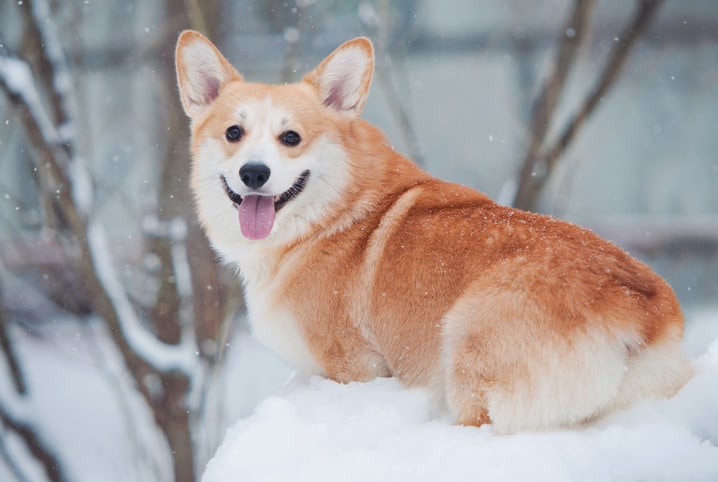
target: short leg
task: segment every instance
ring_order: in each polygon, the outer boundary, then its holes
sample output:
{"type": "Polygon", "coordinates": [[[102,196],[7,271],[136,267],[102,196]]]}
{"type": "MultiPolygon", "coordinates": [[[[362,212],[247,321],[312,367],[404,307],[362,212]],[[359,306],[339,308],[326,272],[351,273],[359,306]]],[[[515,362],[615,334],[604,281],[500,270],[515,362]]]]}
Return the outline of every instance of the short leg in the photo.
{"type": "Polygon", "coordinates": [[[453,352],[448,355],[447,379],[445,383],[446,391],[446,401],[457,422],[462,425],[471,425],[478,426],[491,423],[487,403],[487,388],[493,384],[493,380],[481,373],[480,368],[481,364],[477,357],[478,350],[474,349],[471,342],[468,340],[454,347],[453,352]]]}

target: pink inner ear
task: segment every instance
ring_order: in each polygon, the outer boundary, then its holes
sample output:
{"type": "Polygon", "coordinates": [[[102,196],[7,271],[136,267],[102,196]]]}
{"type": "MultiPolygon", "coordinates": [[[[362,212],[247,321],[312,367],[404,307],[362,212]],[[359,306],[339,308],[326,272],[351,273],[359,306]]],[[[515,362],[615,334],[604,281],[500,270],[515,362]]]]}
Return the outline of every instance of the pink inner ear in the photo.
{"type": "Polygon", "coordinates": [[[203,104],[209,104],[218,96],[219,92],[220,84],[219,80],[214,77],[207,77],[205,86],[203,104]]]}
{"type": "Polygon", "coordinates": [[[359,100],[351,106],[346,105],[347,98],[345,98],[346,94],[344,88],[345,81],[337,80],[330,83],[329,92],[324,101],[325,105],[336,110],[343,110],[350,111],[356,108],[359,102],[359,100]]]}
{"type": "Polygon", "coordinates": [[[328,94],[324,101],[324,104],[337,110],[341,110],[343,107],[343,100],[342,96],[343,92],[343,83],[340,79],[335,81],[331,82],[328,94]]]}
{"type": "Polygon", "coordinates": [[[202,78],[202,88],[200,92],[193,92],[202,98],[198,98],[192,95],[189,99],[191,103],[200,106],[208,106],[219,94],[220,86],[220,82],[216,77],[210,76],[206,76],[202,78]]]}

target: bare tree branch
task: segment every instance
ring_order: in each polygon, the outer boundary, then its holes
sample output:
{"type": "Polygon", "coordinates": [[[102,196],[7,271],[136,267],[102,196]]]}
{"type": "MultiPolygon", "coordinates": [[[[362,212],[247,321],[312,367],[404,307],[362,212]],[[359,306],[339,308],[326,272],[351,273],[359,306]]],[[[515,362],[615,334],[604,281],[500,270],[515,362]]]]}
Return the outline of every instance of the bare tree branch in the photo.
{"type": "MultiPolygon", "coordinates": [[[[201,390],[205,371],[220,360],[218,348],[225,316],[219,269],[206,239],[195,226],[188,230],[191,220],[184,207],[190,204],[186,180],[189,176],[184,118],[176,96],[167,99],[168,110],[162,117],[169,120],[166,151],[160,170],[159,210],[156,227],[148,237],[151,250],[161,261],[159,295],[147,321],[154,323],[151,330],[144,326],[116,271],[104,228],[97,218],[92,198],[94,191],[89,173],[78,156],[76,133],[70,127],[74,118],[70,105],[75,92],[64,61],[64,54],[45,0],[26,1],[24,19],[28,25],[30,40],[27,54],[35,59],[35,71],[42,71],[43,98],[36,87],[37,78],[25,61],[0,56],[0,86],[23,123],[43,190],[64,220],[61,238],[74,248],[74,264],[84,282],[83,288],[95,311],[107,324],[108,332],[139,392],[149,407],[170,448],[175,481],[192,481],[196,479],[194,421],[190,412],[199,398],[191,390],[201,390]],[[187,242],[205,259],[187,255],[187,242]],[[195,277],[189,275],[201,263],[195,277]],[[42,100],[48,100],[49,114],[42,100]]],[[[216,17],[215,3],[208,5],[192,0],[186,0],[182,23],[207,31],[216,17]]],[[[162,92],[176,92],[173,62],[165,62],[163,72],[162,92]]],[[[160,36],[165,39],[171,33],[163,28],[160,36]]],[[[171,11],[175,4],[167,1],[166,10],[171,11]]],[[[163,42],[163,48],[171,48],[172,42],[163,42]]]]}
{"type": "Polygon", "coordinates": [[[572,119],[565,128],[557,141],[548,151],[546,155],[546,165],[548,173],[552,171],[557,161],[571,143],[577,133],[595,109],[616,80],[623,68],[630,52],[635,45],[637,40],[647,28],[655,15],[663,0],[639,0],[637,8],[632,18],[623,30],[601,76],[572,119]]]}
{"type": "Polygon", "coordinates": [[[202,8],[199,0],[184,0],[185,8],[190,24],[192,28],[201,32],[206,35],[210,35],[202,8]]]}
{"type": "MultiPolygon", "coordinates": [[[[2,306],[2,284],[0,279],[0,350],[3,353],[9,368],[11,376],[16,392],[21,395],[27,394],[27,387],[14,346],[10,338],[7,321],[5,317],[5,312],[2,306]]],[[[0,261],[0,267],[2,267],[2,261],[0,261]]]]}
{"type": "MultiPolygon", "coordinates": [[[[539,196],[555,168],[558,161],[572,142],[579,131],[615,83],[633,47],[650,24],[663,0],[637,0],[637,6],[632,16],[620,34],[619,39],[594,87],[586,96],[578,110],[563,130],[557,141],[551,146],[542,150],[541,143],[537,145],[532,144],[524,161],[520,177],[519,186],[513,202],[516,207],[534,210],[539,196]]],[[[543,137],[547,129],[538,128],[543,137]]]]}
{"type": "MultiPolygon", "coordinates": [[[[26,70],[22,77],[22,90],[13,84],[13,77],[28,67],[20,61],[0,57],[0,86],[6,93],[12,104],[19,109],[26,132],[36,151],[34,158],[39,173],[46,176],[49,180],[47,184],[54,190],[54,196],[58,207],[73,233],[80,249],[82,270],[97,311],[109,324],[113,338],[122,352],[134,358],[140,358],[134,349],[148,347],[143,365],[147,367],[153,357],[148,353],[166,353],[170,365],[184,366],[181,356],[174,356],[169,353],[170,348],[156,340],[152,341],[150,333],[143,333],[144,329],[133,329],[140,326],[135,313],[129,313],[131,306],[129,302],[121,303],[127,307],[124,318],[117,305],[118,297],[113,298],[107,290],[107,281],[115,276],[107,271],[109,266],[99,265],[101,256],[108,251],[104,237],[91,235],[98,234],[97,230],[92,231],[92,227],[71,191],[71,187],[78,188],[78,179],[71,185],[69,175],[73,160],[68,157],[67,151],[52,141],[56,132],[43,110],[31,88],[33,84],[30,72],[26,70]],[[140,342],[131,347],[129,337],[141,338],[140,342]],[[106,272],[106,277],[100,277],[98,273],[106,272]],[[8,69],[12,66],[12,72],[8,69]]],[[[115,289],[115,294],[121,297],[126,296],[115,289]]]]}
{"type": "Polygon", "coordinates": [[[26,0],[22,11],[26,19],[25,23],[29,28],[31,36],[35,38],[40,42],[39,57],[41,65],[41,71],[47,73],[46,82],[50,95],[54,124],[59,128],[61,136],[57,139],[69,149],[69,144],[61,142],[64,135],[72,133],[72,109],[71,105],[74,101],[72,93],[72,81],[56,29],[55,23],[51,21],[52,15],[49,4],[46,0],[26,0]]]}
{"type": "Polygon", "coordinates": [[[559,46],[551,74],[544,84],[531,109],[530,138],[526,154],[521,165],[518,187],[512,204],[519,207],[526,207],[526,192],[527,186],[535,176],[540,150],[550,126],[554,112],[571,68],[575,61],[578,50],[586,34],[593,5],[593,0],[574,0],[574,5],[570,16],[562,28],[559,38],[559,46]]]}
{"type": "MultiPolygon", "coordinates": [[[[39,175],[46,179],[47,188],[52,191],[53,196],[59,206],[73,204],[69,180],[67,173],[71,161],[69,154],[58,140],[59,136],[55,127],[41,103],[34,85],[32,73],[24,61],[0,56],[0,86],[5,92],[11,103],[19,112],[30,144],[35,150],[35,159],[39,175]]],[[[70,226],[80,227],[83,223],[79,215],[68,210],[64,214],[68,216],[66,220],[70,226]]]]}
{"type": "MultiPolygon", "coordinates": [[[[190,409],[197,408],[188,401],[190,390],[203,386],[204,374],[217,360],[216,349],[221,323],[225,318],[215,317],[223,306],[204,302],[205,298],[213,300],[219,295],[218,276],[219,267],[213,256],[203,260],[202,269],[198,269],[188,252],[188,246],[201,252],[212,251],[205,236],[197,238],[195,221],[185,208],[191,202],[186,181],[189,177],[189,162],[185,118],[176,95],[176,80],[173,62],[163,64],[161,71],[163,94],[169,96],[163,103],[166,109],[163,116],[168,125],[164,155],[161,159],[157,198],[156,229],[150,233],[148,247],[161,263],[158,278],[160,289],[151,316],[155,334],[163,341],[176,344],[191,338],[194,342],[194,348],[201,356],[197,359],[200,369],[191,377],[183,372],[165,372],[159,374],[163,389],[154,402],[156,419],[166,437],[171,450],[175,480],[194,480],[197,467],[193,420],[190,409]],[[207,330],[213,322],[218,324],[216,328],[207,330]],[[215,287],[216,295],[206,286],[215,287]]],[[[211,36],[215,17],[209,3],[201,4],[194,0],[186,0],[184,11],[187,24],[211,36]]],[[[167,0],[165,7],[169,11],[173,3],[167,0]]]]}
{"type": "Polygon", "coordinates": [[[50,450],[34,428],[29,424],[12,416],[6,408],[0,402],[0,422],[7,428],[19,436],[23,441],[27,448],[32,454],[42,465],[46,475],[51,482],[70,482],[67,477],[57,456],[50,450]]]}
{"type": "Polygon", "coordinates": [[[93,194],[89,175],[72,155],[74,147],[68,139],[63,149],[54,140],[58,133],[45,114],[34,86],[32,75],[23,61],[0,58],[0,87],[5,90],[10,100],[19,110],[30,141],[36,148],[34,159],[39,170],[51,180],[47,184],[54,187],[57,206],[67,220],[75,245],[79,252],[78,263],[96,312],[108,325],[111,338],[120,352],[127,368],[135,382],[138,390],[152,410],[155,419],[173,450],[173,460],[180,460],[182,465],[175,465],[175,479],[191,481],[195,477],[192,459],[191,435],[185,401],[191,377],[196,371],[192,368],[195,348],[184,343],[170,345],[163,343],[143,327],[115,271],[104,230],[93,217],[85,198],[93,194]],[[159,376],[163,387],[158,393],[151,391],[147,383],[148,375],[159,376]],[[70,192],[71,188],[82,190],[70,192]],[[19,73],[22,81],[18,83],[19,73]]]}
{"type": "Polygon", "coordinates": [[[8,452],[4,438],[0,435],[0,459],[4,460],[5,463],[14,477],[17,482],[30,482],[30,480],[22,471],[19,466],[17,462],[9,452],[8,452]]]}
{"type": "Polygon", "coordinates": [[[412,160],[419,165],[425,165],[424,154],[408,109],[396,84],[395,78],[396,62],[392,58],[389,51],[391,20],[391,4],[386,0],[379,2],[378,12],[368,3],[363,4],[360,8],[359,16],[366,30],[375,37],[377,65],[375,76],[381,87],[382,92],[390,112],[396,121],[412,160]]]}

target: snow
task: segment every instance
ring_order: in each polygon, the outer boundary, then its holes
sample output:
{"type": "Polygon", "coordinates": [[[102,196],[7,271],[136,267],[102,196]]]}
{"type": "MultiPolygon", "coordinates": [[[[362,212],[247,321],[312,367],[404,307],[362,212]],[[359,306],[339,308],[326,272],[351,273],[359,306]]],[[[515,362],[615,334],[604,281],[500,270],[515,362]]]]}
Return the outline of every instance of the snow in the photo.
{"type": "Polygon", "coordinates": [[[69,177],[72,180],[70,186],[73,200],[76,205],[79,212],[87,218],[91,215],[93,207],[94,197],[94,192],[92,182],[92,177],[83,158],[75,157],[68,167],[69,177]]]}
{"type": "MultiPolygon", "coordinates": [[[[76,482],[141,480],[161,482],[169,481],[170,477],[161,476],[171,470],[171,462],[161,436],[154,428],[152,416],[127,375],[118,353],[107,337],[103,324],[81,324],[67,320],[51,320],[33,336],[15,329],[13,339],[23,363],[23,368],[29,388],[29,396],[22,399],[11,396],[13,391],[0,356],[0,401],[12,405],[12,412],[31,422],[58,455],[68,479],[76,482]]],[[[39,465],[26,455],[24,447],[10,432],[0,430],[0,439],[7,443],[7,447],[30,481],[44,481],[39,465]]],[[[4,472],[0,459],[0,482],[16,480],[4,472]]]]}
{"type": "MultiPolygon", "coordinates": [[[[206,468],[203,482],[246,481],[435,481],[609,481],[718,482],[718,312],[708,311],[690,314],[685,349],[695,357],[698,374],[673,400],[648,402],[587,427],[554,432],[496,436],[490,428],[457,427],[435,410],[422,391],[404,389],[393,379],[379,379],[370,383],[341,385],[320,378],[287,380],[293,370],[243,332],[233,337],[225,348],[224,369],[217,373],[198,424],[198,466],[202,468],[214,452],[214,458],[206,468]]],[[[13,413],[34,423],[59,455],[70,479],[76,482],[146,480],[169,482],[171,467],[166,446],[141,398],[137,393],[102,323],[80,323],[52,318],[35,336],[16,328],[12,334],[26,374],[31,396],[24,400],[9,396],[13,391],[4,361],[0,356],[0,399],[13,413]]],[[[22,447],[10,433],[0,432],[0,439],[32,481],[44,480],[22,447]]],[[[0,458],[0,481],[15,480],[0,458]]]]}
{"type": "Polygon", "coordinates": [[[48,144],[54,144],[59,140],[59,136],[56,130],[43,106],[37,89],[34,80],[32,72],[28,64],[22,60],[0,56],[0,81],[4,83],[10,91],[22,99],[23,103],[27,108],[34,121],[42,133],[45,140],[48,144]]]}
{"type": "MultiPolygon", "coordinates": [[[[224,442],[206,468],[202,482],[251,481],[393,481],[528,481],[578,481],[587,482],[656,481],[718,481],[718,337],[714,339],[708,350],[695,361],[697,374],[673,399],[648,401],[588,425],[568,430],[499,436],[488,425],[480,428],[457,426],[433,408],[429,399],[421,390],[404,389],[395,379],[378,379],[368,383],[339,384],[319,377],[295,382],[282,394],[270,397],[259,404],[251,416],[241,420],[228,430],[224,442]]],[[[715,331],[716,318],[713,314],[711,330],[715,331]]]]}
{"type": "Polygon", "coordinates": [[[169,224],[169,235],[172,240],[172,245],[171,252],[178,293],[182,299],[189,299],[192,293],[192,276],[191,269],[189,265],[186,242],[186,237],[187,229],[185,220],[181,218],[174,218],[169,224]]]}
{"type": "MultiPolygon", "coordinates": [[[[0,356],[0,402],[15,415],[33,424],[61,459],[69,480],[80,482],[172,481],[171,462],[166,443],[154,424],[151,413],[126,372],[120,355],[109,338],[103,322],[78,322],[72,319],[52,319],[31,334],[11,325],[13,342],[23,363],[23,369],[29,388],[29,396],[25,398],[15,396],[4,357],[0,356]]],[[[226,369],[216,374],[197,427],[197,445],[199,466],[203,467],[221,442],[226,428],[240,417],[248,417],[259,402],[282,388],[292,370],[280,360],[257,343],[244,332],[228,343],[224,352],[226,369]]],[[[0,450],[7,450],[30,482],[45,481],[42,470],[15,436],[0,427],[0,450]]],[[[0,456],[0,482],[17,479],[0,456]]]]}
{"type": "MultiPolygon", "coordinates": [[[[53,88],[60,101],[64,123],[59,131],[60,134],[71,135],[74,131],[74,126],[70,114],[70,105],[72,97],[72,78],[68,69],[58,31],[49,4],[47,0],[34,0],[31,4],[31,11],[35,26],[38,30],[42,43],[44,53],[53,70],[53,88]]],[[[67,141],[71,137],[62,137],[67,141]]]]}
{"type": "Polygon", "coordinates": [[[113,259],[109,249],[109,244],[104,229],[97,220],[92,220],[88,223],[87,234],[87,241],[97,275],[105,291],[109,296],[119,319],[120,328],[128,342],[132,347],[133,351],[158,370],[165,370],[178,369],[190,376],[194,376],[196,356],[193,338],[183,337],[182,343],[178,345],[171,345],[162,342],[143,326],[122,285],[113,264],[113,259]]]}

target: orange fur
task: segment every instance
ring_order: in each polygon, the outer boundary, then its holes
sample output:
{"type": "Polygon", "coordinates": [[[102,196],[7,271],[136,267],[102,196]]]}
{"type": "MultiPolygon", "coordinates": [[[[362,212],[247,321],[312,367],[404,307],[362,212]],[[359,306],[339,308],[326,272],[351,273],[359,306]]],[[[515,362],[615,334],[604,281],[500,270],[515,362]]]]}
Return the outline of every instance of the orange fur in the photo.
{"type": "Polygon", "coordinates": [[[464,424],[494,423],[499,432],[547,428],[579,423],[644,397],[671,396],[689,377],[689,366],[679,349],[684,321],[673,290],[644,264],[583,228],[547,217],[501,206],[470,188],[437,180],[391,149],[383,133],[358,117],[367,96],[373,67],[371,44],[364,38],[345,43],[298,84],[274,86],[246,83],[204,36],[189,31],[181,36],[177,48],[178,78],[185,108],[192,119],[193,185],[201,221],[221,255],[239,266],[246,285],[251,320],[259,336],[304,368],[343,382],[395,375],[407,385],[427,387],[464,424]],[[216,178],[221,174],[236,177],[236,169],[247,159],[264,159],[270,151],[278,158],[272,172],[297,170],[305,162],[316,166],[305,190],[278,213],[275,227],[266,239],[250,241],[239,235],[231,206],[216,178]],[[231,145],[222,139],[226,126],[243,121],[246,140],[231,145]],[[273,146],[285,127],[300,133],[303,141],[298,147],[273,146]],[[215,79],[207,80],[208,90],[202,92],[202,68],[216,65],[221,89],[212,91],[215,79]],[[187,106],[207,92],[215,98],[187,106]],[[195,60],[197,51],[211,58],[195,60]]]}

